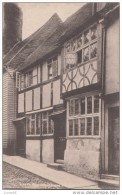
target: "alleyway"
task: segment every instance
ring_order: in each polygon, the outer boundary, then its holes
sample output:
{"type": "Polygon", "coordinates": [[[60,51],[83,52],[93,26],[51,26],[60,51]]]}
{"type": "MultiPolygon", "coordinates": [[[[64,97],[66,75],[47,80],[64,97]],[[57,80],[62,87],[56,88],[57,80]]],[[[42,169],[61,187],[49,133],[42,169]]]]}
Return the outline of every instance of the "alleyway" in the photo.
{"type": "Polygon", "coordinates": [[[65,188],[48,180],[33,174],[21,169],[4,162],[3,163],[3,189],[65,189],[65,188]]]}

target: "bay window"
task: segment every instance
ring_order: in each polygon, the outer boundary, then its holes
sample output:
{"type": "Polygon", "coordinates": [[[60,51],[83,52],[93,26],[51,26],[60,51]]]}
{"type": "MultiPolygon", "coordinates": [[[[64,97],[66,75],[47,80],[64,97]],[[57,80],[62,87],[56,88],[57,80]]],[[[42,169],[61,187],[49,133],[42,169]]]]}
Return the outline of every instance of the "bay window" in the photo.
{"type": "Polygon", "coordinates": [[[68,135],[71,136],[99,136],[100,132],[100,100],[99,95],[90,95],[92,96],[87,96],[71,99],[68,102],[69,107],[68,118],[68,135]]]}

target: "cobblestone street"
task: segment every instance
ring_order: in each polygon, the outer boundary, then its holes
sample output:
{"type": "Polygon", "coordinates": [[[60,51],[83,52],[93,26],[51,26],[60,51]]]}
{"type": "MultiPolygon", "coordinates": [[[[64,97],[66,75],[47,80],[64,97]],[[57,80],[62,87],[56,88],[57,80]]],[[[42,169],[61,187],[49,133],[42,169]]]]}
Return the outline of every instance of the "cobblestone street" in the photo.
{"type": "Polygon", "coordinates": [[[4,162],[3,165],[3,189],[64,189],[64,187],[63,187],[58,184],[52,182],[41,177],[40,177],[28,172],[13,166],[9,164],[4,162]]]}

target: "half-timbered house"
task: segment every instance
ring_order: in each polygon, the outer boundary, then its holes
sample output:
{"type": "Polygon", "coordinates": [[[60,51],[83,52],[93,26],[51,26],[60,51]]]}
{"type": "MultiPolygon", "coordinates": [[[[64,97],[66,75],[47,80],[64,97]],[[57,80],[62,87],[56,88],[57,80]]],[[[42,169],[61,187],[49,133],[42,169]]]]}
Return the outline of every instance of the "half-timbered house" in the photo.
{"type": "Polygon", "coordinates": [[[108,175],[119,175],[119,3],[86,3],[84,6],[71,16],[64,22],[61,21],[57,14],[53,15],[48,22],[32,35],[23,41],[17,44],[8,54],[4,60],[4,64],[14,69],[14,77],[16,77],[16,92],[13,96],[17,106],[15,107],[16,115],[13,120],[14,127],[16,130],[16,134],[15,154],[25,156],[30,159],[42,162],[54,166],[49,163],[64,162],[64,169],[79,175],[94,179],[108,175]]]}

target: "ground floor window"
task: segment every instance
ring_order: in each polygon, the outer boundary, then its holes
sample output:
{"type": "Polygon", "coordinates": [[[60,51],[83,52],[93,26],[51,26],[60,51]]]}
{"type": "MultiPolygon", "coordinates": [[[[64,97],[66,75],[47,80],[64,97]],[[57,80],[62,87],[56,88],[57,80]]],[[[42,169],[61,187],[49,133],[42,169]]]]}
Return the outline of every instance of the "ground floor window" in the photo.
{"type": "Polygon", "coordinates": [[[71,99],[67,102],[68,112],[68,116],[67,120],[68,124],[68,135],[71,136],[99,136],[100,134],[100,99],[99,95],[94,95],[89,96],[86,96],[77,98],[73,98],[71,99]]]}
{"type": "Polygon", "coordinates": [[[26,116],[26,134],[29,135],[38,135],[43,134],[41,135],[53,134],[54,130],[54,123],[50,118],[50,112],[42,112],[44,113],[31,114],[26,116]]]}

